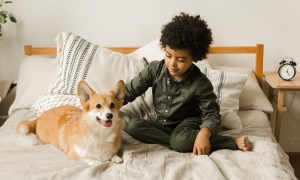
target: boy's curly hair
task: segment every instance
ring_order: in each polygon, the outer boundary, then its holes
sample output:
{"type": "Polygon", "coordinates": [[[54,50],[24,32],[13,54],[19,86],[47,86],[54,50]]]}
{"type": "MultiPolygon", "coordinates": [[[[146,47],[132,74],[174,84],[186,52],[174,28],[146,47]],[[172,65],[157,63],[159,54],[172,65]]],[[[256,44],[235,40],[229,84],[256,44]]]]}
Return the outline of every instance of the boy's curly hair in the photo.
{"type": "Polygon", "coordinates": [[[188,49],[191,54],[194,61],[205,59],[207,55],[209,47],[213,40],[212,35],[211,29],[209,29],[206,22],[200,18],[200,15],[192,16],[186,13],[181,12],[180,15],[175,16],[172,21],[167,24],[163,26],[161,33],[162,33],[160,40],[160,44],[163,49],[168,46],[172,49],[188,49]]]}

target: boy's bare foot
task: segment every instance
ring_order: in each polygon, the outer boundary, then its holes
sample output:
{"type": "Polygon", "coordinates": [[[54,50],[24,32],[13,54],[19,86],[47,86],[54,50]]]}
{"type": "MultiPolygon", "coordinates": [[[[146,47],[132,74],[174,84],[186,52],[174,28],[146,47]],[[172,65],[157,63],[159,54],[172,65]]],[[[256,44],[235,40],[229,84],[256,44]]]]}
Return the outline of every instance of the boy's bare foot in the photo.
{"type": "Polygon", "coordinates": [[[251,148],[249,141],[247,136],[242,136],[240,137],[235,139],[236,144],[238,149],[244,151],[249,151],[251,148]]]}

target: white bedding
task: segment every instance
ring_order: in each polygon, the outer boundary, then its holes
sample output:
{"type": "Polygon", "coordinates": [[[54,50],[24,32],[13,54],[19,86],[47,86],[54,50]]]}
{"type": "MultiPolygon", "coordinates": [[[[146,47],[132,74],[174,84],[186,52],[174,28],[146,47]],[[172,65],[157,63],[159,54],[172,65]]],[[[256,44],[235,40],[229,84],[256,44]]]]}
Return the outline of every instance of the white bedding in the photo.
{"type": "Polygon", "coordinates": [[[47,144],[42,144],[34,135],[30,136],[18,135],[15,130],[16,123],[25,118],[30,119],[36,117],[31,109],[22,109],[15,112],[0,129],[0,173],[1,179],[123,179],[171,179],[169,180],[193,179],[296,179],[287,156],[276,142],[273,137],[267,116],[264,112],[258,110],[240,111],[239,114],[244,128],[224,131],[220,134],[235,136],[248,135],[253,147],[252,151],[248,152],[225,150],[218,150],[209,155],[196,156],[192,157],[190,153],[179,153],[156,144],[144,144],[134,140],[124,134],[124,142],[122,147],[120,153],[124,161],[121,165],[108,162],[95,166],[90,166],[83,162],[72,160],[63,152],[54,146],[47,144]]]}

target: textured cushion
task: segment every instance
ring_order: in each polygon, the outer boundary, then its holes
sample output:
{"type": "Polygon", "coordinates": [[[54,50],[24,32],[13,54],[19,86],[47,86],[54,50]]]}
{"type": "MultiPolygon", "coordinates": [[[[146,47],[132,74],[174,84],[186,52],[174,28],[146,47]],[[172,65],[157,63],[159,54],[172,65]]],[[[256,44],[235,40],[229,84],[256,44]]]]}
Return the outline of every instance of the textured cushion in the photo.
{"type": "Polygon", "coordinates": [[[77,35],[67,32],[63,32],[57,36],[58,49],[61,49],[61,53],[57,57],[59,64],[58,66],[59,70],[49,88],[49,94],[42,97],[36,101],[32,107],[38,114],[55,107],[63,105],[73,105],[81,108],[81,105],[77,96],[77,85],[79,81],[83,79],[98,93],[106,93],[110,91],[120,79],[124,80],[126,84],[143,69],[147,65],[147,61],[142,58],[137,60],[124,54],[118,53],[91,43],[77,35]]]}
{"type": "Polygon", "coordinates": [[[218,70],[214,70],[209,68],[204,67],[200,67],[200,70],[206,75],[213,85],[214,91],[217,97],[217,100],[220,106],[220,113],[222,116],[222,120],[221,122],[222,126],[228,129],[236,129],[242,127],[241,121],[238,115],[239,107],[239,98],[242,92],[244,86],[247,80],[248,74],[238,74],[226,72],[218,70]]]}
{"type": "Polygon", "coordinates": [[[38,100],[32,105],[32,109],[34,109],[35,110],[37,115],[39,115],[43,113],[43,112],[62,105],[70,105],[82,108],[79,97],[77,95],[73,95],[55,94],[49,94],[42,97],[38,100]]]}
{"type": "Polygon", "coordinates": [[[248,74],[248,78],[242,92],[240,96],[239,101],[240,110],[259,110],[263,111],[267,113],[272,113],[273,109],[272,105],[265,94],[264,93],[259,85],[254,73],[251,69],[236,67],[216,66],[212,67],[215,69],[222,70],[228,72],[230,72],[242,74],[248,74]]]}
{"type": "Polygon", "coordinates": [[[127,82],[133,78],[135,74],[142,70],[145,66],[144,60],[142,58],[137,60],[127,55],[112,51],[106,48],[101,47],[86,40],[77,35],[67,32],[60,33],[57,38],[58,49],[61,49],[61,53],[57,55],[60,63],[60,69],[55,80],[49,88],[49,93],[56,94],[54,93],[63,94],[77,94],[77,85],[80,80],[84,79],[97,93],[105,93],[112,89],[116,82],[121,79],[127,82]]]}

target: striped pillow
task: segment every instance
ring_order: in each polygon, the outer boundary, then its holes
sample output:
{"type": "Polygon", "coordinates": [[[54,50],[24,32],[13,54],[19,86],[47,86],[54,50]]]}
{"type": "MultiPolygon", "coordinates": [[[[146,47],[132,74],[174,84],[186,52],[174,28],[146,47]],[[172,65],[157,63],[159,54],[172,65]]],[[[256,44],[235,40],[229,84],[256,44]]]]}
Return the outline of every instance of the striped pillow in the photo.
{"type": "Polygon", "coordinates": [[[228,129],[236,129],[242,127],[241,120],[237,114],[239,110],[239,98],[241,94],[245,84],[247,80],[248,74],[238,74],[226,72],[218,70],[214,70],[206,67],[200,67],[201,72],[205,74],[211,82],[213,86],[215,95],[217,96],[217,101],[220,106],[220,113],[222,116],[222,123],[221,121],[222,126],[228,129]]]}
{"type": "Polygon", "coordinates": [[[39,99],[32,105],[32,109],[34,109],[37,116],[39,116],[44,112],[56,107],[58,107],[64,105],[71,105],[80,108],[82,108],[79,97],[76,95],[72,95],[54,94],[49,94],[44,96],[39,99]]]}
{"type": "Polygon", "coordinates": [[[117,81],[121,79],[125,81],[125,83],[132,79],[133,77],[145,67],[144,60],[142,59],[137,60],[124,54],[114,52],[108,49],[87,41],[79,36],[69,32],[63,32],[56,37],[57,44],[57,48],[60,49],[60,53],[56,56],[59,62],[59,72],[55,79],[49,88],[49,94],[77,94],[77,85],[80,80],[86,80],[89,85],[98,93],[106,93],[112,89],[117,81]]]}
{"type": "Polygon", "coordinates": [[[60,49],[62,47],[61,52],[58,56],[60,63],[61,68],[60,69],[58,77],[53,84],[49,89],[50,93],[73,94],[76,92],[77,84],[80,80],[85,79],[90,68],[92,61],[99,46],[87,41],[79,36],[68,32],[63,34],[59,35],[57,41],[61,44],[57,47],[60,49]]]}

